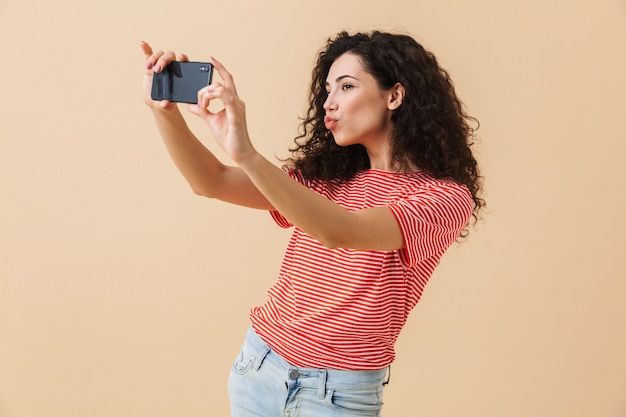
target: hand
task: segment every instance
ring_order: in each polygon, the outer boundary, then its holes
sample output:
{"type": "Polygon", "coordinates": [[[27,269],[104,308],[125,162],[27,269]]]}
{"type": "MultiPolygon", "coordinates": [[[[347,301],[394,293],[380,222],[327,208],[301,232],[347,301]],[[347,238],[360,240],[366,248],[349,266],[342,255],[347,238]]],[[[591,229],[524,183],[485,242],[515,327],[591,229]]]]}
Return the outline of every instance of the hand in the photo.
{"type": "Polygon", "coordinates": [[[153,75],[154,72],[161,72],[170,63],[175,60],[182,61],[189,61],[188,57],[184,54],[179,54],[177,55],[172,51],[165,52],[161,51],[154,52],[148,43],[141,41],[140,46],[145,56],[146,61],[145,66],[145,72],[143,84],[143,91],[144,101],[149,107],[166,110],[170,110],[176,107],[175,104],[166,100],[162,101],[153,101],[151,98],[151,91],[153,75]]]}
{"type": "Polygon", "coordinates": [[[238,163],[256,152],[250,141],[247,130],[245,110],[245,104],[238,96],[232,76],[219,61],[211,57],[210,62],[221,77],[223,83],[215,82],[199,91],[197,104],[192,104],[188,106],[189,111],[204,120],[211,129],[216,140],[229,157],[238,163]],[[208,110],[211,100],[220,100],[225,107],[219,111],[215,112],[208,110]]]}

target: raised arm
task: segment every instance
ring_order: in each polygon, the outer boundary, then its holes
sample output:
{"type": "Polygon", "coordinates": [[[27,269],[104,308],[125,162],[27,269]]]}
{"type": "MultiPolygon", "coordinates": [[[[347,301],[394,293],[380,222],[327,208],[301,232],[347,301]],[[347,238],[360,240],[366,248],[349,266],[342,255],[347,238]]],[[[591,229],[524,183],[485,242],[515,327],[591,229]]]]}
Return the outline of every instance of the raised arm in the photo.
{"type": "Polygon", "coordinates": [[[191,131],[175,103],[166,101],[156,102],[151,99],[150,95],[153,73],[162,71],[168,64],[176,59],[187,62],[188,58],[184,55],[177,55],[172,52],[153,51],[149,44],[141,42],[141,47],[146,59],[143,91],[145,104],[151,109],[156,125],[171,158],[194,192],[199,195],[253,208],[269,210],[273,208],[271,204],[256,187],[242,168],[224,165],[203,145],[191,131]]]}
{"type": "Polygon", "coordinates": [[[189,105],[189,110],[201,118],[209,125],[217,142],[245,173],[255,186],[275,208],[296,226],[314,237],[327,247],[334,248],[338,247],[369,250],[391,250],[403,248],[404,244],[399,225],[392,212],[386,207],[373,208],[352,212],[295,181],[257,152],[251,142],[246,128],[245,105],[238,95],[231,75],[217,60],[211,60],[221,77],[224,83],[214,83],[200,91],[198,105],[189,105]],[[221,100],[225,108],[218,112],[212,112],[208,110],[211,100],[221,100]]]}

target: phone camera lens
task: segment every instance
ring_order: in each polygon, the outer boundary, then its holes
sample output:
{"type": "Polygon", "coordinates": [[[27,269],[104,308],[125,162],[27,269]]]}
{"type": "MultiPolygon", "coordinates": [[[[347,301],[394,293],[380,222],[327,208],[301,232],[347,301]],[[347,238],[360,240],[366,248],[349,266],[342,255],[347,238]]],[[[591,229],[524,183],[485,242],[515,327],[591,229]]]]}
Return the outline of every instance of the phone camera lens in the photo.
{"type": "Polygon", "coordinates": [[[199,71],[204,72],[208,72],[208,66],[200,66],[199,69],[199,71]]]}

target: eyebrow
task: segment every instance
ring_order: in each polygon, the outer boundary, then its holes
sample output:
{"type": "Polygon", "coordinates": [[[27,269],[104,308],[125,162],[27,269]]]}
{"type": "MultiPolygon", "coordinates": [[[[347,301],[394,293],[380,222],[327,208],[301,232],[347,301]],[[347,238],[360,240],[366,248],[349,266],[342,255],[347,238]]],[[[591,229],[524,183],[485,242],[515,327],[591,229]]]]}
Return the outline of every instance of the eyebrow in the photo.
{"type": "MultiPolygon", "coordinates": [[[[343,75],[336,78],[335,83],[337,83],[346,78],[351,78],[355,80],[360,81],[358,78],[350,75],[343,75]]],[[[325,86],[329,86],[330,84],[327,80],[325,83],[325,86]]]]}

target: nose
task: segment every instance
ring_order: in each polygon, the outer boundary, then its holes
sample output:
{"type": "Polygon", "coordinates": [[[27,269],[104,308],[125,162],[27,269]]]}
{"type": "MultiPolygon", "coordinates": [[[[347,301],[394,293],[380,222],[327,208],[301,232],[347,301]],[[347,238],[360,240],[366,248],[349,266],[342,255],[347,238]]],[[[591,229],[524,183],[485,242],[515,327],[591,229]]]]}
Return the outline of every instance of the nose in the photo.
{"type": "Polygon", "coordinates": [[[331,92],[327,94],[327,97],[324,103],[323,108],[327,111],[332,110],[336,110],[337,106],[337,105],[334,99],[334,95],[331,92]]]}

